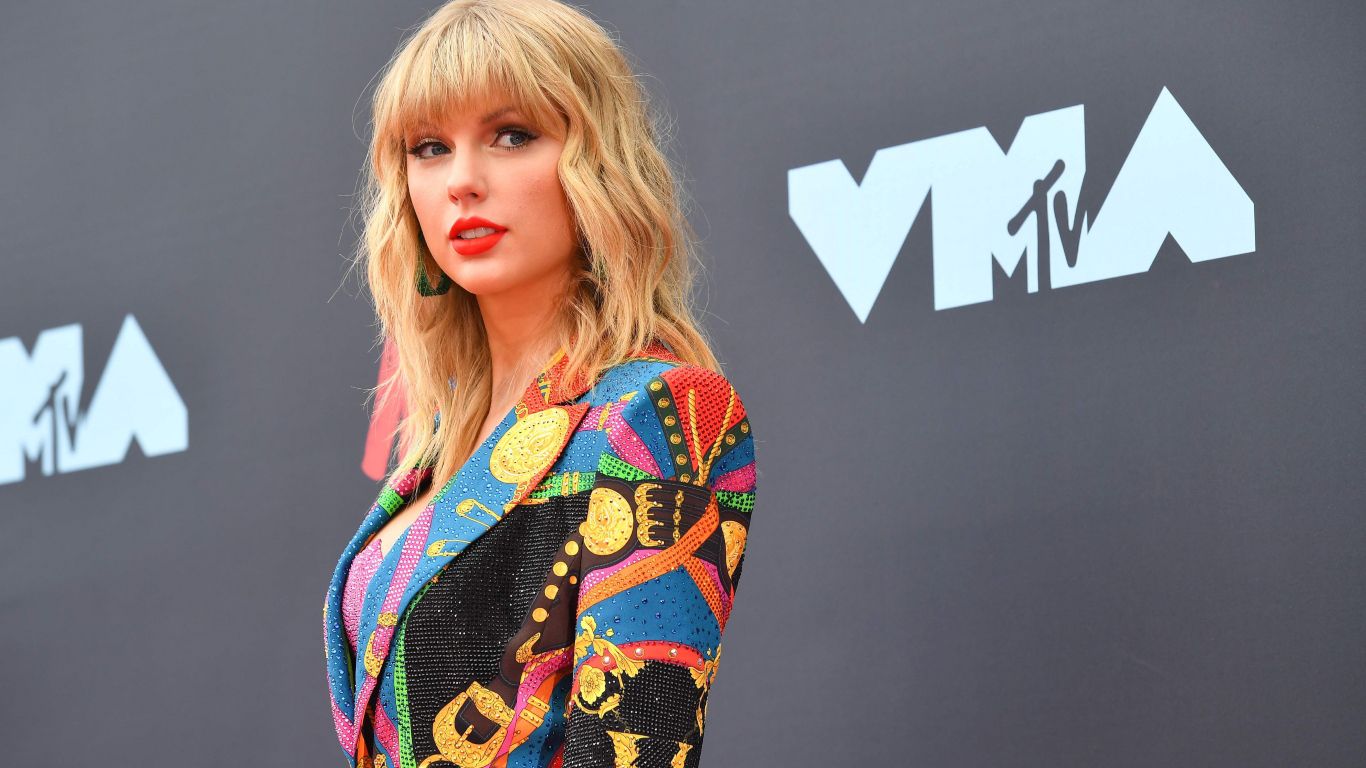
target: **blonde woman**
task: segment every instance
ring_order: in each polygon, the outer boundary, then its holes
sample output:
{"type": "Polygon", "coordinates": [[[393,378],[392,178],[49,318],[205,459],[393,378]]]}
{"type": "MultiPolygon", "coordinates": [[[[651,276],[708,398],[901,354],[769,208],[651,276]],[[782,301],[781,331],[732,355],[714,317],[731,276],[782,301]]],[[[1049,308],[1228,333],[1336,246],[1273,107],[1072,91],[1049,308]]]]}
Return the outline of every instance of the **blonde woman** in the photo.
{"type": "Polygon", "coordinates": [[[373,99],[374,130],[366,176],[365,235],[360,252],[382,332],[400,356],[395,376],[381,391],[404,398],[400,459],[335,567],[324,610],[327,674],[336,733],[352,766],[696,766],[700,756],[708,700],[739,578],[755,491],[754,443],[743,404],[719,369],[689,306],[692,253],[672,174],[659,148],[642,93],[622,53],[602,28],[574,8],[548,0],[457,0],[438,9],[404,41],[382,74],[373,99]]]}

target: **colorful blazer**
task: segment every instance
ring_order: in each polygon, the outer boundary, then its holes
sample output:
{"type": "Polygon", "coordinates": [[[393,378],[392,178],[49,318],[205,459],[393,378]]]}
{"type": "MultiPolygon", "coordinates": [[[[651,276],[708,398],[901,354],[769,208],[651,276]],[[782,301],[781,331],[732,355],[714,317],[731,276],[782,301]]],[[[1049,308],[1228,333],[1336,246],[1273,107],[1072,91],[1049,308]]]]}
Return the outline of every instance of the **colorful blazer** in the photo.
{"type": "Polygon", "coordinates": [[[351,766],[483,767],[697,766],[708,701],[741,571],[756,484],[753,438],[742,402],[726,377],[682,362],[658,343],[593,382],[565,381],[563,348],[532,381],[521,400],[392,547],[359,605],[361,653],[353,655],[342,622],[343,587],[353,557],[391,516],[430,485],[431,467],[418,468],[384,487],[335,566],[324,609],[326,667],[335,731],[351,766]]]}

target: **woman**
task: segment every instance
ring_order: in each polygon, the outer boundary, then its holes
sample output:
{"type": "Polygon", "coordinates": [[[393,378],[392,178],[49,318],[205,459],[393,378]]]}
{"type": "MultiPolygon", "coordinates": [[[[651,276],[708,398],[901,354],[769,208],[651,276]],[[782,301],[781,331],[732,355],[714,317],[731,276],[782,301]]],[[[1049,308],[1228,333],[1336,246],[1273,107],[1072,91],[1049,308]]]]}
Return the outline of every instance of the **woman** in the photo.
{"type": "Polygon", "coordinates": [[[403,43],[376,86],[363,253],[382,331],[400,355],[395,377],[383,388],[405,399],[401,459],[336,566],[324,610],[326,656],[335,730],[353,766],[694,766],[699,761],[708,696],[739,577],[755,487],[754,446],[743,404],[718,368],[689,308],[691,255],[672,175],[656,143],[641,94],[622,54],[602,29],[578,11],[548,0],[458,0],[439,9],[403,43]]]}

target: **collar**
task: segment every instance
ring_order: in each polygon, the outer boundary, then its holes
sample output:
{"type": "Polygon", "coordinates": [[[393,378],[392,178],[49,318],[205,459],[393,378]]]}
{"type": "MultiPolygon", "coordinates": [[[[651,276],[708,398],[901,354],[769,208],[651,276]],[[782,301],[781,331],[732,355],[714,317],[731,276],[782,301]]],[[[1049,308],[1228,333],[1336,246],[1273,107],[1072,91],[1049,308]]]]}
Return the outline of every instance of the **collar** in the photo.
{"type": "MultiPolygon", "coordinates": [[[[520,403],[526,410],[532,412],[551,406],[572,403],[591,390],[596,381],[582,373],[571,380],[567,375],[568,349],[573,347],[574,339],[560,347],[541,367],[524,392],[520,403]]],[[[683,362],[660,341],[655,338],[644,348],[631,354],[628,359],[651,358],[683,362]]]]}

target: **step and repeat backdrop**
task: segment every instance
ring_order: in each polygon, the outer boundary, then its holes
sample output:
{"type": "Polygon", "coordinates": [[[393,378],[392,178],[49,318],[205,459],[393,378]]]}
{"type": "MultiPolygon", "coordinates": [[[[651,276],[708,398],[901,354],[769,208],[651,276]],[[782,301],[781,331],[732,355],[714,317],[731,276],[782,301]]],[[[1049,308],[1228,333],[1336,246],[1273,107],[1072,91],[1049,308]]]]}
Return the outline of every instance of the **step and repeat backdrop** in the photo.
{"type": "MultiPolygon", "coordinates": [[[[687,186],[706,273],[698,296],[727,373],[745,398],[757,439],[760,487],[743,583],[706,723],[705,766],[1351,766],[1366,756],[1366,343],[1366,129],[1366,7],[1356,2],[842,2],[601,2],[584,6],[626,45],[672,137],[668,148],[687,186]]],[[[428,2],[25,3],[0,8],[0,719],[6,766],[340,766],[323,677],[321,601],[336,558],[377,493],[391,422],[365,400],[383,365],[367,300],[346,264],[360,227],[353,210],[368,121],[368,87],[405,32],[438,4],[428,2]]]]}

